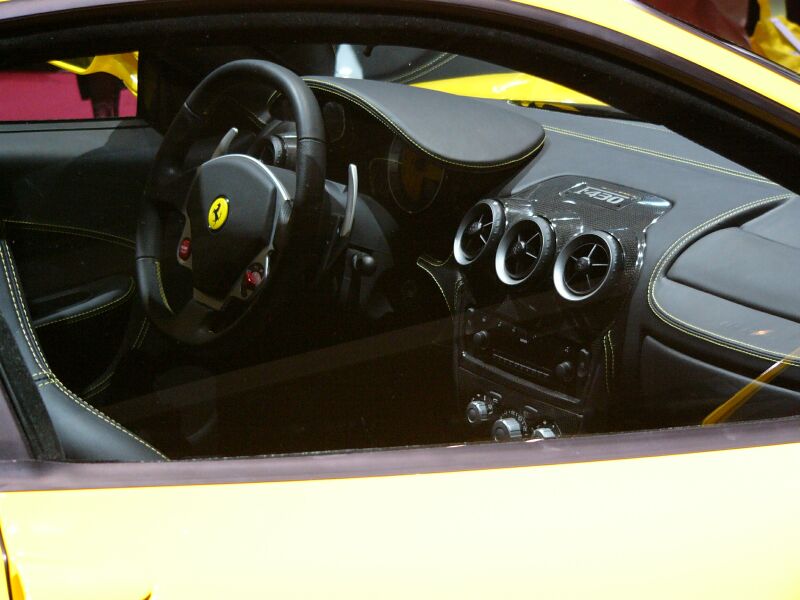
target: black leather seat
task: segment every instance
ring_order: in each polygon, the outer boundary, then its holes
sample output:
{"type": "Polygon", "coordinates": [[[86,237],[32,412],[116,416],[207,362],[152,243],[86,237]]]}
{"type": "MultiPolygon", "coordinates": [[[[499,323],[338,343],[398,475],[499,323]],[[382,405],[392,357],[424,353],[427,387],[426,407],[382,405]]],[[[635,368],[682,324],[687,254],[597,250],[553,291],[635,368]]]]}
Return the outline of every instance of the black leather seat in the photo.
{"type": "Polygon", "coordinates": [[[2,268],[0,279],[0,309],[9,325],[23,360],[35,383],[50,417],[67,459],[94,461],[153,461],[166,460],[165,456],[141,439],[68,390],[51,370],[42,352],[32,325],[12,254],[5,239],[0,239],[0,261],[2,268]]]}

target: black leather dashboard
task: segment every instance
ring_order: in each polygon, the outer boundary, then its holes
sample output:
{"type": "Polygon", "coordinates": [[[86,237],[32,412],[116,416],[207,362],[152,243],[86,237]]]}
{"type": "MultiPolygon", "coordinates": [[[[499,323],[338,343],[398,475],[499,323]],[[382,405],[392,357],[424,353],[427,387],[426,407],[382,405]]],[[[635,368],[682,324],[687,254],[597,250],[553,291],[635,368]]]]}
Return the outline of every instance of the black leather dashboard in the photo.
{"type": "Polygon", "coordinates": [[[342,98],[362,108],[411,145],[447,165],[455,167],[481,169],[504,168],[523,163],[539,150],[544,140],[544,132],[539,123],[513,110],[506,110],[502,104],[488,110],[485,104],[478,100],[393,83],[365,80],[345,80],[329,77],[304,78],[310,87],[342,98]]]}
{"type": "MultiPolygon", "coordinates": [[[[554,208],[564,193],[546,182],[601,181],[599,194],[630,189],[641,201],[652,198],[670,208],[643,222],[640,236],[627,241],[622,233],[611,231],[622,245],[629,276],[623,296],[614,299],[609,313],[587,326],[593,317],[591,307],[576,312],[554,301],[555,310],[565,322],[579,318],[595,337],[585,340],[584,350],[599,364],[598,380],[591,375],[580,392],[562,387],[549,395],[538,384],[527,390],[572,402],[568,409],[577,414],[593,388],[614,399],[601,409],[611,415],[616,409],[627,413],[629,425],[663,424],[667,413],[672,424],[690,424],[709,407],[724,401],[731,390],[787,355],[788,361],[798,364],[795,350],[800,345],[800,201],[790,191],[660,126],[617,118],[603,118],[476,100],[380,82],[309,78],[308,83],[322,98],[346,99],[351,108],[368,114],[380,127],[437,161],[458,180],[459,173],[481,168],[502,175],[488,192],[463,189],[438,196],[437,203],[455,207],[452,214],[434,207],[416,216],[418,222],[431,215],[452,240],[457,220],[480,198],[498,199],[507,211],[543,210],[542,216],[562,221],[574,217],[554,208]],[[553,201],[536,201],[530,190],[551,190],[553,201]],[[710,372],[727,383],[710,388],[703,381],[710,372]],[[657,378],[657,373],[684,373],[685,377],[657,378]],[[672,411],[683,399],[694,408],[672,411]]],[[[466,291],[469,273],[431,243],[432,257],[420,262],[437,281],[451,311],[465,310],[470,296],[466,291]]],[[[750,413],[777,416],[800,409],[800,378],[791,368],[750,413]],[[780,410],[762,410],[778,394],[780,410]]],[[[497,277],[473,277],[499,307],[514,296],[497,277]]],[[[593,228],[588,221],[554,226],[556,252],[566,245],[568,237],[593,228]]],[[[486,386],[497,366],[478,373],[475,385],[486,386]]],[[[510,379],[519,383],[520,370],[510,379]]]]}

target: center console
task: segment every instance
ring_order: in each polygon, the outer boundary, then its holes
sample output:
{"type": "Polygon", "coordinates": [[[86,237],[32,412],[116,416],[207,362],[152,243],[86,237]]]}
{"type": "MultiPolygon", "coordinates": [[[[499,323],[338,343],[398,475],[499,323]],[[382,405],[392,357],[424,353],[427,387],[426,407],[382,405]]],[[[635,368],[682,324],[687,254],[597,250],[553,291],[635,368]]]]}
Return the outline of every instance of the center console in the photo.
{"type": "Polygon", "coordinates": [[[667,211],[672,203],[648,193],[603,181],[573,176],[561,176],[546,180],[508,198],[481,200],[466,213],[456,233],[452,252],[459,271],[460,292],[457,296],[455,360],[459,407],[478,437],[485,436],[498,441],[531,438],[546,438],[603,428],[616,375],[622,310],[639,273],[646,243],[646,228],[667,211]]]}

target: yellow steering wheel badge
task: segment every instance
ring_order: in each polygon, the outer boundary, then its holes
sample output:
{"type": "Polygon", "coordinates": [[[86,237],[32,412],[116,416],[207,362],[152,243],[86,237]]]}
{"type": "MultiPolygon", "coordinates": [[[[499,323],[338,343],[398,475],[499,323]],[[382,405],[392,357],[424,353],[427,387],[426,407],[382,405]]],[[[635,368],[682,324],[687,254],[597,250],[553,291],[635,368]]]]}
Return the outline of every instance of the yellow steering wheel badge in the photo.
{"type": "Polygon", "coordinates": [[[218,231],[225,223],[227,221],[229,209],[229,200],[224,196],[218,196],[212,203],[209,209],[208,216],[208,226],[211,231],[218,231]]]}

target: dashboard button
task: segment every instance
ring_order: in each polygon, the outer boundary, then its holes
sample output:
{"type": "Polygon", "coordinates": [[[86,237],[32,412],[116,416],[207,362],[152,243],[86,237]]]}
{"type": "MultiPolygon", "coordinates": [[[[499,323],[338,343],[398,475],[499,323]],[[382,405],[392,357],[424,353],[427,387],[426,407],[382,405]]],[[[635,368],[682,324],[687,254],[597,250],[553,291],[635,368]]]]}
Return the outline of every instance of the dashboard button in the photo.
{"type": "Polygon", "coordinates": [[[555,371],[557,378],[563,382],[569,382],[573,380],[575,370],[573,364],[569,361],[563,361],[556,366],[555,371]]]}
{"type": "Polygon", "coordinates": [[[486,349],[488,347],[489,339],[489,334],[486,330],[482,330],[475,333],[472,337],[472,341],[475,348],[482,350],[486,349]]]}

